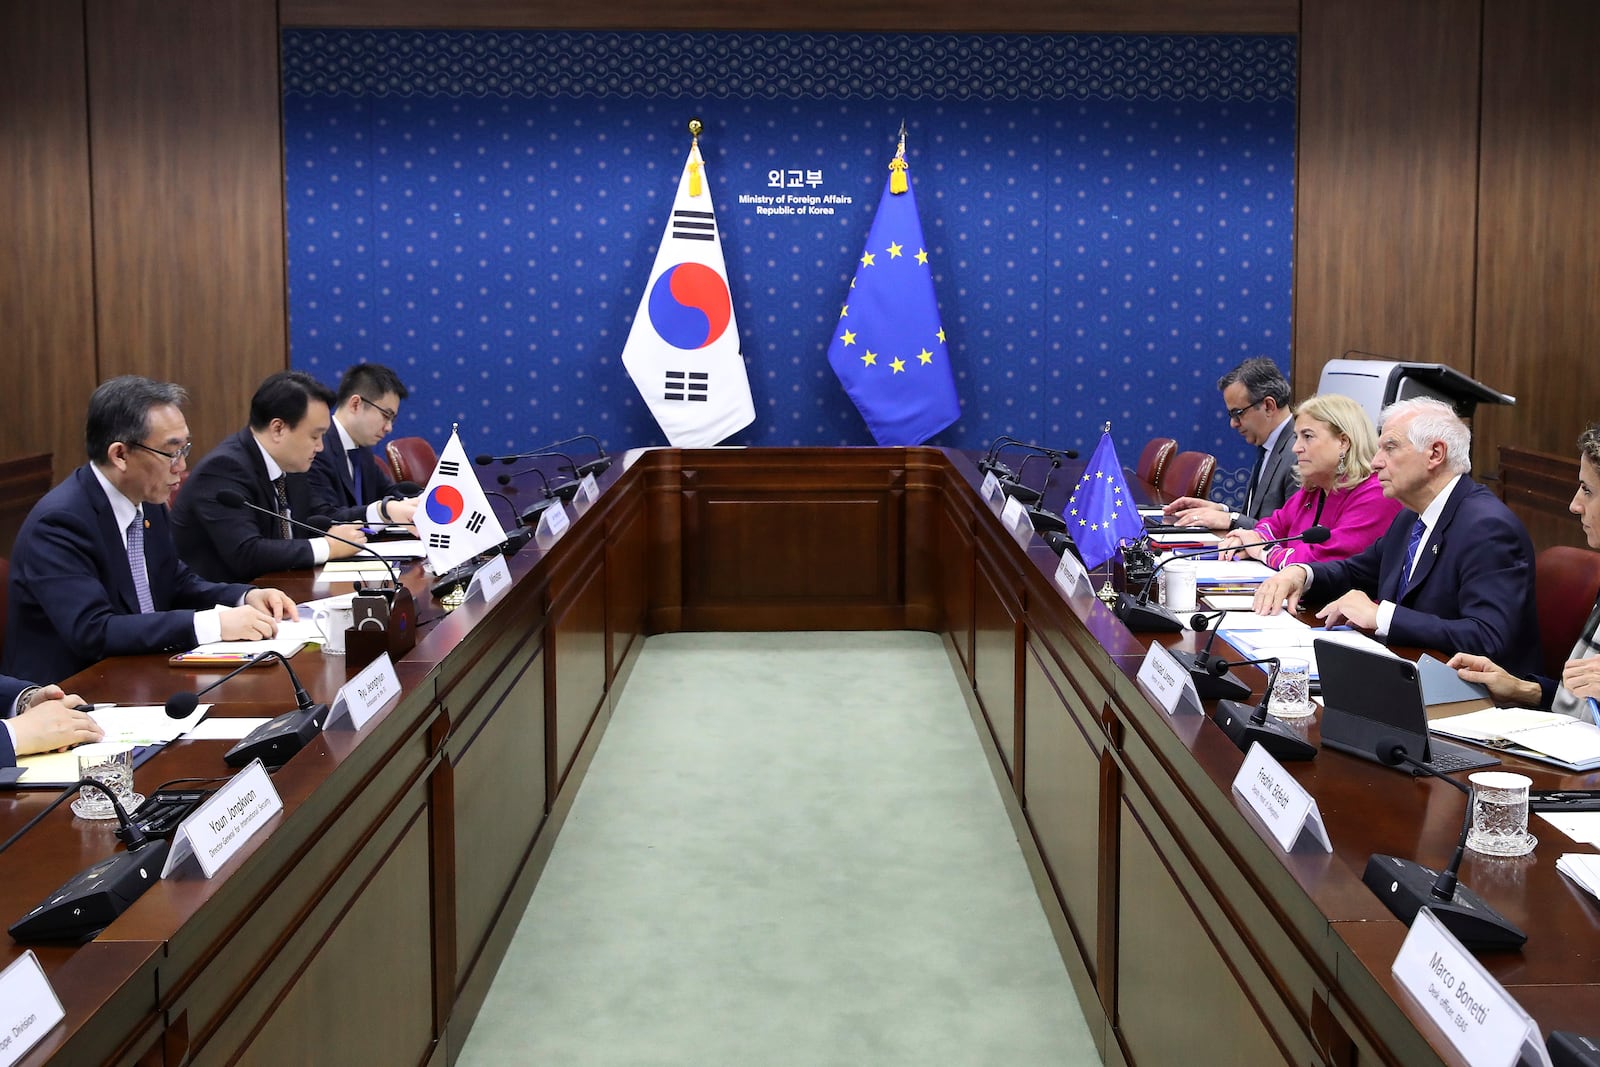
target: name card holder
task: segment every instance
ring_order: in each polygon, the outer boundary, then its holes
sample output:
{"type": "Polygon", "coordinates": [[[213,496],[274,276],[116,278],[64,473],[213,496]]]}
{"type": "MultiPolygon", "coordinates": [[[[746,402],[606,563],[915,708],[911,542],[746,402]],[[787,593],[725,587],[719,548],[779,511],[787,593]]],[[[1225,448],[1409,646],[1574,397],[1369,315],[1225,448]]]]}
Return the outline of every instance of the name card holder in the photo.
{"type": "Polygon", "coordinates": [[[597,501],[600,494],[595,476],[591,473],[584,476],[580,483],[574,499],[586,506],[591,505],[597,501]]]}
{"type": "Polygon", "coordinates": [[[192,856],[198,861],[205,878],[209,879],[284,807],[262,762],[258,759],[248,765],[208,799],[181,823],[172,843],[161,877],[167,877],[192,856]]]}
{"type": "Polygon", "coordinates": [[[1156,699],[1158,704],[1169,716],[1175,714],[1180,708],[1195,714],[1203,714],[1199,695],[1190,674],[1165,648],[1152,642],[1136,677],[1156,699]]]}
{"type": "Polygon", "coordinates": [[[42,969],[35,953],[30,949],[0,972],[0,1067],[9,1067],[19,1061],[65,1017],[65,1011],[42,969]]]}
{"type": "Polygon", "coordinates": [[[351,730],[361,730],[383,707],[400,695],[400,685],[392,661],[383,653],[341,688],[324,724],[324,729],[330,729],[348,720],[351,730]]]}
{"type": "Polygon", "coordinates": [[[543,511],[535,531],[536,538],[546,538],[552,540],[558,538],[570,527],[570,519],[563,504],[559,500],[543,511]]]}
{"type": "Polygon", "coordinates": [[[992,505],[1002,496],[1002,489],[996,476],[993,471],[986,473],[980,488],[980,494],[984,500],[992,505]]]}
{"type": "Polygon", "coordinates": [[[1463,945],[1425,906],[1417,914],[1390,970],[1395,979],[1436,1027],[1443,1031],[1458,1054],[1472,1067],[1512,1067],[1520,1061],[1550,1066],[1551,1059],[1536,1023],[1463,945]]]}
{"type": "Polygon", "coordinates": [[[512,581],[507,561],[503,555],[496,553],[490,560],[474,572],[463,598],[470,599],[475,593],[481,596],[487,604],[492,604],[511,587],[512,581]]]}
{"type": "Polygon", "coordinates": [[[1093,585],[1087,571],[1070,547],[1062,555],[1054,577],[1056,583],[1068,596],[1077,593],[1080,584],[1085,593],[1093,595],[1093,585]]]}
{"type": "Polygon", "coordinates": [[[1309,838],[1327,852],[1332,852],[1331,842],[1314,799],[1261,744],[1252,743],[1240,770],[1233,781],[1232,790],[1241,796],[1286,852],[1293,851],[1298,842],[1309,838]]]}
{"type": "Polygon", "coordinates": [[[1007,497],[1001,513],[1001,521],[1014,535],[1025,534],[1031,538],[1033,528],[1025,506],[1016,497],[1007,497]]]}

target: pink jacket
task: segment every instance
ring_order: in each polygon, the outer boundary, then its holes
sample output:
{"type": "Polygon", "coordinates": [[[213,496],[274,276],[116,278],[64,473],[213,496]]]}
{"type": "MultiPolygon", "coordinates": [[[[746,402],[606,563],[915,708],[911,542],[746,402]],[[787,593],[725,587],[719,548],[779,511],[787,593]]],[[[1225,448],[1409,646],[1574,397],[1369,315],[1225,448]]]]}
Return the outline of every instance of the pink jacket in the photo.
{"type": "Polygon", "coordinates": [[[1280,509],[1258,523],[1254,530],[1266,541],[1298,534],[1312,526],[1321,505],[1320,523],[1331,530],[1331,538],[1318,546],[1295,542],[1266,549],[1266,563],[1277,570],[1289,564],[1346,559],[1372,545],[1387,530],[1402,507],[1399,501],[1383,497],[1376,472],[1357,485],[1325,495],[1322,491],[1302,488],[1293,494],[1280,509]]]}

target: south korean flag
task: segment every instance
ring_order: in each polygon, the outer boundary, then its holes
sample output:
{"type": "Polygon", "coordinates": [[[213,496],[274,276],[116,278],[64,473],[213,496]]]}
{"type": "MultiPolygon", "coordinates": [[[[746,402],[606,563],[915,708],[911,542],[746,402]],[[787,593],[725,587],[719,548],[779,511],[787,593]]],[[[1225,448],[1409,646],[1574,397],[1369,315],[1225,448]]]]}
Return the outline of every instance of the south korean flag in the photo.
{"type": "Polygon", "coordinates": [[[424,492],[422,503],[415,514],[415,523],[433,573],[440,574],[477,555],[504,543],[506,535],[490,506],[486,495],[471,469],[457,434],[454,429],[424,492]]]}
{"type": "Polygon", "coordinates": [[[753,422],[755,413],[710,192],[697,141],[691,147],[657,256],[622,354],[623,364],[671,445],[678,447],[710,447],[753,422]]]}

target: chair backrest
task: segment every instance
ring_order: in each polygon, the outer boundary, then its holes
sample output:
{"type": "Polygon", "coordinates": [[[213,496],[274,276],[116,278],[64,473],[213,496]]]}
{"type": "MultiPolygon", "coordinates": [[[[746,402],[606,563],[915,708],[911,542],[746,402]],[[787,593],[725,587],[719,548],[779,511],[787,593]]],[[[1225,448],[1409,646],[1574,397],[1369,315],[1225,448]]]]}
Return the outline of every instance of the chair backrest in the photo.
{"type": "Polygon", "coordinates": [[[431,477],[437,462],[437,453],[428,441],[420,437],[401,437],[390,440],[386,447],[386,454],[395,480],[425,486],[431,477]]]}
{"type": "Polygon", "coordinates": [[[1553,546],[1539,553],[1536,559],[1535,578],[1537,607],[1545,675],[1558,679],[1600,591],[1600,552],[1569,546],[1553,546]]]}
{"type": "Polygon", "coordinates": [[[9,560],[0,556],[0,650],[3,650],[7,623],[9,602],[9,560]]]}
{"type": "Polygon", "coordinates": [[[1160,488],[1167,468],[1177,449],[1177,443],[1173,438],[1157,437],[1150,440],[1143,449],[1136,468],[1136,475],[1142,481],[1155,488],[1160,488]]]}
{"type": "Polygon", "coordinates": [[[1215,457],[1210,454],[1196,451],[1182,451],[1173,457],[1164,474],[1161,489],[1170,496],[1189,496],[1204,498],[1208,497],[1216,465],[1215,457]]]}

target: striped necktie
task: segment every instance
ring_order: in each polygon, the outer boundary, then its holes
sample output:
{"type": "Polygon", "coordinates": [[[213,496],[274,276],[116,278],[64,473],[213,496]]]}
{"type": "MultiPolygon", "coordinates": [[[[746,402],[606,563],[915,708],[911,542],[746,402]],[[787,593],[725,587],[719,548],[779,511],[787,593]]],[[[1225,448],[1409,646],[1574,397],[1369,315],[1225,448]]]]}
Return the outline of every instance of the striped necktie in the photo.
{"type": "Polygon", "coordinates": [[[1420,515],[1414,524],[1409,537],[1407,551],[1404,565],[1395,597],[1396,604],[1402,599],[1410,584],[1410,580],[1418,551],[1425,529],[1425,525],[1420,515]]]}
{"type": "Polygon", "coordinates": [[[129,564],[136,595],[141,613],[153,613],[154,609],[146,567],[144,548],[144,531],[145,521],[142,514],[142,509],[137,509],[134,518],[127,528],[127,551],[129,564]]]}
{"type": "Polygon", "coordinates": [[[289,513],[289,506],[286,488],[286,475],[280,474],[273,482],[279,516],[279,527],[278,538],[286,540],[292,539],[292,533],[288,517],[289,513]]]}

